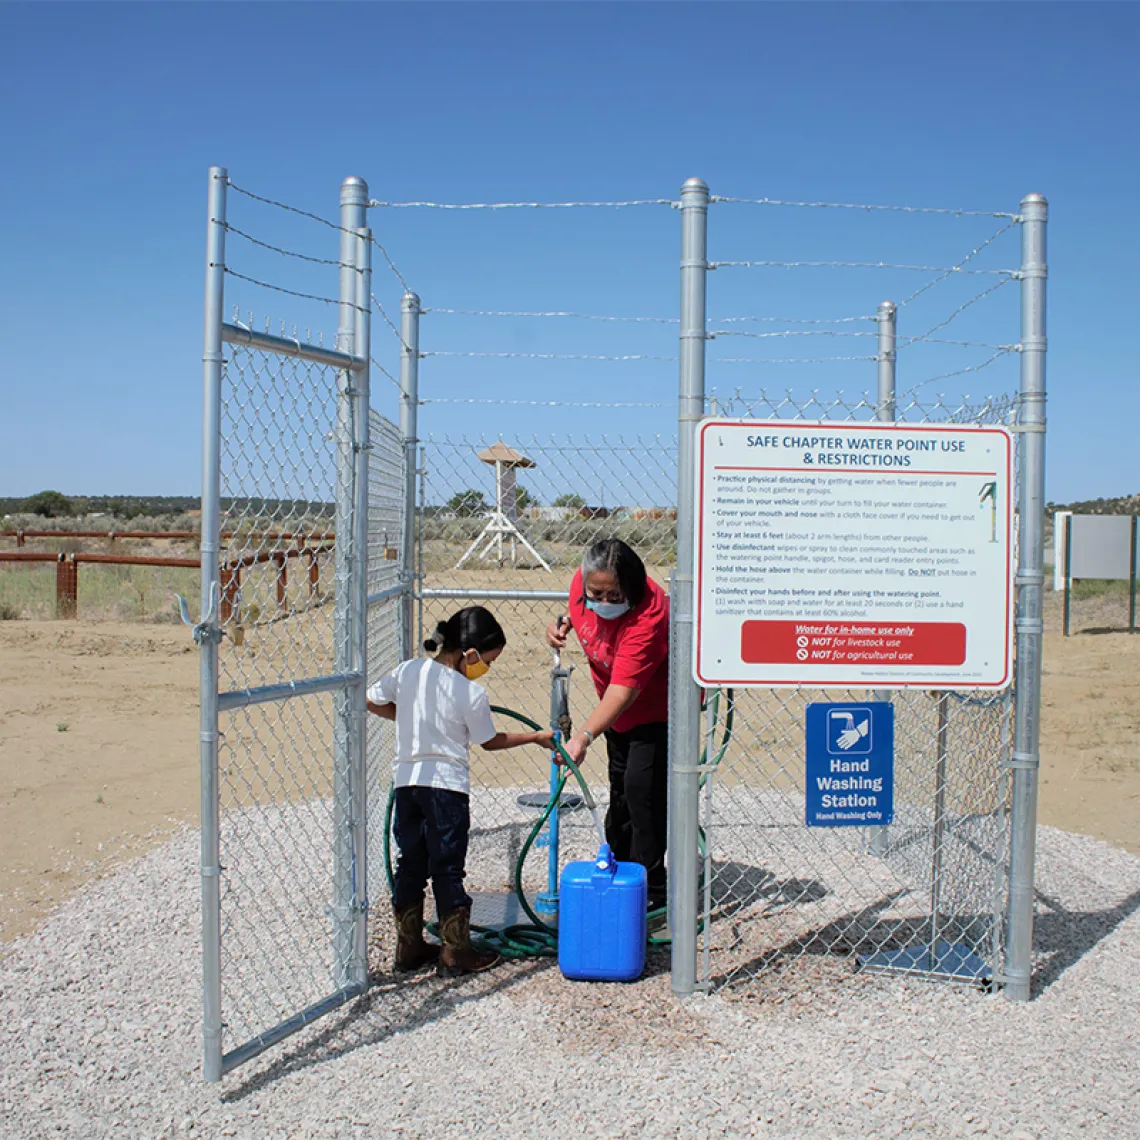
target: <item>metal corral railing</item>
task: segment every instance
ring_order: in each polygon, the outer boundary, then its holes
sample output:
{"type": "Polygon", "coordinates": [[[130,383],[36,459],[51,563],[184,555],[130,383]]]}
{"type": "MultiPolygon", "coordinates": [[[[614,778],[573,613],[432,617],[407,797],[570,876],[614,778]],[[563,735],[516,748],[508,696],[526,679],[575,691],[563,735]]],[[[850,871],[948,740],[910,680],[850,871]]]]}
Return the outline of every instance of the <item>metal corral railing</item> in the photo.
{"type": "MultiPolygon", "coordinates": [[[[255,624],[275,610],[278,616],[296,611],[299,602],[290,593],[288,563],[294,559],[304,559],[306,565],[305,590],[309,605],[321,604],[320,558],[333,553],[332,543],[316,547],[301,546],[280,550],[262,551],[223,563],[220,568],[220,616],[223,624],[235,623],[235,628],[244,629],[244,622],[255,624]],[[250,580],[249,571],[258,567],[272,568],[264,581],[250,580]]],[[[201,569],[200,558],[115,554],[92,552],[61,553],[23,550],[14,552],[0,552],[0,563],[56,563],[56,617],[75,619],[78,615],[79,565],[140,566],[183,569],[201,569]]]]}

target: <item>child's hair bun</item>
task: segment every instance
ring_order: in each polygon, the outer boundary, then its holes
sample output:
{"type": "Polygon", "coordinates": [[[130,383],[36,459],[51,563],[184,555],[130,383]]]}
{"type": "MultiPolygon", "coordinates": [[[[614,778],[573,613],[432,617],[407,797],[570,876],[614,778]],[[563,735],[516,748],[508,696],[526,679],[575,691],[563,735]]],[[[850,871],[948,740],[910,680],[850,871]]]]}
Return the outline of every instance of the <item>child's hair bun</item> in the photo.
{"type": "Polygon", "coordinates": [[[435,654],[441,650],[442,646],[446,644],[448,639],[447,634],[447,625],[443,622],[438,622],[436,628],[434,635],[423,642],[423,646],[426,652],[430,654],[435,654]]]}

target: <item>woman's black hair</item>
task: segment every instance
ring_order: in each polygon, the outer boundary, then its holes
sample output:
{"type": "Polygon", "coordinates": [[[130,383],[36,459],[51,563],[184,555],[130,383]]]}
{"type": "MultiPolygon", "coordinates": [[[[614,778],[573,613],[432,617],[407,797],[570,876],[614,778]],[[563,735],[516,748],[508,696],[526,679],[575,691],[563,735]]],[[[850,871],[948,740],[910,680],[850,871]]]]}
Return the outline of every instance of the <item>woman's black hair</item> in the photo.
{"type": "Polygon", "coordinates": [[[585,597],[585,581],[589,574],[601,571],[613,573],[625,599],[634,609],[644,600],[647,589],[647,576],[644,564],[636,552],[622,540],[616,538],[602,539],[588,549],[582,563],[583,601],[585,597]]]}
{"type": "Polygon", "coordinates": [[[506,639],[502,627],[489,610],[481,606],[471,606],[458,611],[445,621],[437,624],[435,636],[424,641],[424,648],[429,653],[475,650],[481,654],[505,647],[506,639]]]}

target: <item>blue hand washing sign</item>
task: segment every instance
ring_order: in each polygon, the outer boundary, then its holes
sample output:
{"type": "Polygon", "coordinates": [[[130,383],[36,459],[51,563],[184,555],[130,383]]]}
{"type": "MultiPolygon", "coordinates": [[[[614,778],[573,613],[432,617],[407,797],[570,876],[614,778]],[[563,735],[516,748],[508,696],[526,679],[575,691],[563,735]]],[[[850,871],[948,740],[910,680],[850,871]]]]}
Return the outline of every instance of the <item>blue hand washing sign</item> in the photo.
{"type": "Polygon", "coordinates": [[[893,820],[893,788],[894,730],[893,705],[889,702],[862,703],[819,703],[808,705],[806,712],[806,778],[805,821],[808,826],[828,827],[885,825],[893,820]]]}

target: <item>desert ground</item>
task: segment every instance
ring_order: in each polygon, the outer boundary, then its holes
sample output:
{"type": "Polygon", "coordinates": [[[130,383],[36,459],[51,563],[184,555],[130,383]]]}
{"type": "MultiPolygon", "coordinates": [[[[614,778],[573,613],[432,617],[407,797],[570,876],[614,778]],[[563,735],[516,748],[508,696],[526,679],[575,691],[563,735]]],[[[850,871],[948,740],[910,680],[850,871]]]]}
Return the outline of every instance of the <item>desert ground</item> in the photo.
{"type": "MultiPolygon", "coordinates": [[[[8,941],[32,930],[40,919],[83,884],[158,843],[198,817],[197,686],[199,661],[187,628],[173,624],[84,619],[75,620],[17,620],[0,622],[0,936],[8,941]]],[[[1039,822],[1096,837],[1140,855],[1140,637],[1123,631],[1117,604],[1085,600],[1074,611],[1073,637],[1060,635],[1060,598],[1047,597],[1039,822]]],[[[533,629],[515,640],[520,653],[542,652],[540,638],[548,607],[534,606],[533,629]]],[[[534,674],[535,701],[541,693],[544,658],[534,674]]],[[[542,704],[531,715],[544,716],[542,704]]]]}

